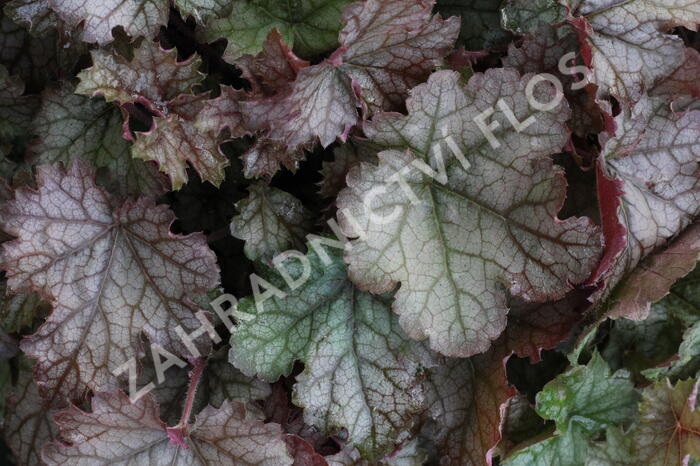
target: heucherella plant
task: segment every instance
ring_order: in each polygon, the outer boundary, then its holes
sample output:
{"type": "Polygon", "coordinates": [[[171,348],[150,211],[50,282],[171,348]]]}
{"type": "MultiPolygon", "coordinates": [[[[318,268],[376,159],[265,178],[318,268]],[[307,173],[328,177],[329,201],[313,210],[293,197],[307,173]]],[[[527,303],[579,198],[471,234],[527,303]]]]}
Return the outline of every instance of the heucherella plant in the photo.
{"type": "Polygon", "coordinates": [[[688,465],[700,462],[700,268],[700,35],[700,0],[0,0],[0,413],[3,465],[386,465],[509,466],[688,465]]]}

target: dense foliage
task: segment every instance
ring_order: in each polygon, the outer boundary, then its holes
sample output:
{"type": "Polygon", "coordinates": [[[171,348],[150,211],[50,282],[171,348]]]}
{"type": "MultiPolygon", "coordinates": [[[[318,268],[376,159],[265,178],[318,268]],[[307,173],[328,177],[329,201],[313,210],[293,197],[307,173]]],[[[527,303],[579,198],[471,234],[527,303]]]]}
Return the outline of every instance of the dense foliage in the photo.
{"type": "Polygon", "coordinates": [[[0,373],[3,464],[274,465],[685,465],[700,461],[700,413],[696,407],[700,378],[700,168],[700,0],[343,0],[0,0],[0,373]]]}

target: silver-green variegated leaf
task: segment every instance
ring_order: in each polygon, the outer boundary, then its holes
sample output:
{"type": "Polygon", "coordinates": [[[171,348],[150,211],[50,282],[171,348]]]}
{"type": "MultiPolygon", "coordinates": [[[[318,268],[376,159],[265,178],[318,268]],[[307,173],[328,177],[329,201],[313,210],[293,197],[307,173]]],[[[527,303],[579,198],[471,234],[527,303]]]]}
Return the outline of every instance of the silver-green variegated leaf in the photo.
{"type": "MultiPolygon", "coordinates": [[[[420,366],[432,364],[432,360],[421,345],[410,340],[404,335],[390,309],[389,299],[357,290],[347,278],[346,268],[339,251],[325,248],[321,257],[311,250],[307,256],[310,268],[308,280],[294,290],[285,291],[286,296],[255,300],[249,297],[239,303],[235,314],[238,324],[232,334],[231,362],[246,374],[272,381],[291,372],[295,359],[305,363],[305,369],[296,379],[293,401],[304,409],[304,421],[325,431],[332,432],[342,428],[347,430],[349,443],[359,449],[365,459],[379,460],[405,438],[424,402],[419,380],[420,366]]],[[[303,267],[298,259],[291,258],[283,263],[292,278],[301,277],[303,267]]],[[[287,290],[278,275],[266,275],[265,279],[287,290]]]]}
{"type": "Polygon", "coordinates": [[[633,420],[637,412],[638,396],[630,379],[630,374],[624,370],[612,373],[603,358],[596,352],[590,362],[585,366],[576,366],[547,384],[537,396],[537,411],[543,418],[553,420],[559,433],[566,433],[575,423],[587,432],[594,433],[609,426],[633,420]]]}
{"type": "MultiPolygon", "coordinates": [[[[601,247],[598,231],[587,218],[556,219],[565,197],[566,185],[563,172],[546,156],[558,152],[568,139],[564,125],[569,113],[562,102],[550,111],[531,109],[524,90],[532,75],[521,78],[513,69],[495,69],[473,76],[467,85],[462,84],[458,73],[443,70],[433,74],[427,84],[416,87],[407,103],[408,116],[389,114],[375,118],[364,130],[373,142],[392,149],[379,153],[379,167],[363,164],[349,172],[348,186],[338,197],[341,226],[358,237],[345,252],[352,280],[361,288],[376,293],[392,291],[401,282],[393,308],[400,316],[400,324],[413,339],[430,339],[431,348],[446,355],[465,357],[485,351],[506,326],[506,290],[528,301],[554,300],[563,297],[572,286],[585,280],[597,262],[601,247]],[[493,108],[487,124],[492,126],[494,149],[474,119],[493,108]],[[530,119],[527,127],[517,131],[506,116],[511,110],[520,123],[530,119]],[[508,112],[495,109],[499,100],[505,104],[508,112]]],[[[534,93],[539,102],[551,102],[554,94],[544,84],[534,93]]]]}
{"type": "Polygon", "coordinates": [[[214,464],[276,466],[291,466],[293,462],[284,442],[280,425],[270,423],[266,424],[250,415],[242,403],[227,401],[218,409],[209,406],[199,413],[193,423],[187,426],[184,439],[177,441],[170,440],[164,422],[159,418],[158,405],[150,395],[145,396],[133,403],[121,392],[95,394],[91,401],[92,410],[86,413],[74,406],[58,413],[55,418],[60,430],[61,438],[71,443],[57,442],[46,445],[42,451],[42,460],[49,465],[82,464],[124,464],[160,466],[205,466],[214,464]]]}
{"type": "Polygon", "coordinates": [[[695,30],[700,22],[700,4],[693,0],[562,0],[570,9],[583,38],[582,46],[593,73],[593,82],[598,85],[600,97],[614,96],[627,101],[638,102],[646,89],[651,89],[655,83],[676,68],[683,60],[683,40],[666,32],[679,25],[695,30]]]}
{"type": "Polygon", "coordinates": [[[149,39],[156,35],[160,27],[167,24],[169,12],[169,2],[165,0],[102,0],[98,1],[90,0],[48,0],[49,4],[62,20],[73,26],[83,25],[79,38],[86,42],[104,45],[113,41],[112,29],[119,26],[123,28],[125,32],[133,38],[144,36],[149,39]]]}
{"type": "MultiPolygon", "coordinates": [[[[37,382],[43,393],[58,393],[57,399],[78,399],[88,388],[100,391],[116,389],[120,386],[119,369],[131,359],[143,357],[142,335],[168,351],[188,357],[190,353],[177,334],[178,326],[189,334],[202,325],[195,314],[199,309],[189,298],[217,286],[219,278],[215,257],[201,234],[182,236],[169,232],[175,216],[166,208],[145,197],[121,205],[102,188],[96,186],[93,172],[85,162],[75,161],[66,171],[59,165],[44,165],[37,167],[37,191],[28,187],[15,190],[15,200],[3,203],[0,209],[0,225],[18,239],[3,244],[1,265],[8,279],[8,289],[13,292],[36,291],[51,303],[54,310],[37,332],[23,340],[21,345],[26,354],[37,359],[37,382]]],[[[206,352],[210,341],[201,337],[196,340],[199,351],[206,352]]],[[[122,369],[124,380],[128,374],[122,369]]]]}
{"type": "Polygon", "coordinates": [[[236,208],[241,213],[232,219],[231,226],[231,232],[233,236],[246,242],[244,251],[248,259],[268,261],[278,254],[290,249],[303,250],[306,234],[310,232],[313,226],[311,213],[307,210],[299,200],[290,194],[270,186],[263,182],[258,182],[249,187],[250,195],[245,199],[237,203],[236,208]]]}
{"type": "Polygon", "coordinates": [[[553,464],[568,466],[579,466],[586,464],[590,443],[604,429],[631,422],[636,418],[639,397],[630,379],[630,374],[625,371],[612,372],[597,351],[586,366],[576,366],[547,384],[537,396],[537,412],[543,417],[554,421],[556,428],[554,434],[535,442],[528,442],[508,455],[504,463],[507,466],[517,466],[553,464]]]}
{"type": "Polygon", "coordinates": [[[50,89],[43,94],[42,105],[33,122],[34,131],[38,136],[37,142],[31,147],[37,158],[37,163],[50,164],[61,161],[67,166],[76,158],[85,160],[98,170],[98,183],[113,192],[125,197],[129,196],[148,195],[157,196],[167,191],[167,180],[157,171],[156,167],[131,157],[131,143],[123,138],[123,117],[120,109],[98,98],[87,98],[73,93],[73,89],[67,85],[57,89],[50,89]]]}
{"type": "Polygon", "coordinates": [[[228,60],[233,61],[246,54],[254,55],[262,51],[264,43],[270,31],[276,29],[280,32],[285,42],[301,56],[310,57],[324,53],[335,48],[338,43],[337,35],[341,28],[342,8],[353,0],[240,0],[232,3],[232,11],[227,18],[210,21],[207,26],[206,33],[208,39],[213,40],[224,37],[229,41],[224,56],[228,60]]]}

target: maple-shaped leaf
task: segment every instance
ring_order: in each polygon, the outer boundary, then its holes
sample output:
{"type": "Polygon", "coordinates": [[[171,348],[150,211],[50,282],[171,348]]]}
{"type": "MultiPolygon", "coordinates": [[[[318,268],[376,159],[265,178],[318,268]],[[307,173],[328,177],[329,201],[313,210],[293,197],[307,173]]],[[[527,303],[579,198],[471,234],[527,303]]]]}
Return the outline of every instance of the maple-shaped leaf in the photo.
{"type": "Polygon", "coordinates": [[[224,169],[229,163],[228,158],[219,150],[219,142],[213,134],[201,131],[195,125],[198,113],[205,107],[208,94],[202,94],[197,96],[187,95],[179,96],[168,103],[168,113],[154,118],[153,127],[147,132],[137,134],[132,153],[134,158],[157,161],[161,171],[169,175],[174,190],[179,190],[188,180],[187,165],[188,161],[199,174],[201,179],[218,186],[223,182],[225,176],[224,169]]]}
{"type": "Polygon", "coordinates": [[[537,396],[537,411],[543,418],[553,420],[559,433],[565,433],[574,422],[588,432],[594,432],[611,425],[619,424],[633,419],[637,411],[638,397],[626,370],[611,374],[608,366],[599,353],[595,353],[588,365],[575,367],[548,383],[537,396]]]}
{"type": "Polygon", "coordinates": [[[642,464],[652,466],[679,466],[688,464],[688,455],[692,456],[695,460],[700,460],[700,413],[696,411],[697,379],[688,379],[673,386],[667,381],[661,381],[645,389],[640,409],[640,422],[632,433],[636,464],[642,464]]]}
{"type": "Polygon", "coordinates": [[[60,161],[67,165],[77,158],[89,161],[98,171],[98,184],[122,196],[137,196],[141,194],[157,196],[167,191],[167,181],[154,166],[132,158],[130,142],[123,138],[122,111],[98,98],[91,99],[75,94],[70,86],[64,86],[58,89],[47,90],[42,97],[42,105],[33,122],[34,131],[38,135],[38,139],[32,150],[37,156],[37,163],[48,164],[60,161]]]}
{"type": "Polygon", "coordinates": [[[264,42],[270,31],[277,29],[286,43],[302,56],[309,58],[330,51],[338,45],[337,35],[341,27],[342,8],[352,0],[303,0],[294,2],[290,0],[242,0],[232,3],[232,11],[227,18],[210,21],[205,32],[208,39],[213,40],[223,37],[229,40],[223,58],[232,61],[246,54],[254,55],[262,50],[264,42]]]}
{"type": "Polygon", "coordinates": [[[244,252],[249,259],[266,261],[272,259],[276,255],[290,249],[303,249],[306,234],[310,232],[313,226],[311,213],[307,210],[299,200],[290,194],[270,186],[263,182],[259,182],[248,187],[250,195],[236,204],[236,208],[240,213],[231,221],[231,232],[233,236],[246,242],[244,252]]]}
{"type": "Polygon", "coordinates": [[[114,371],[134,357],[140,357],[143,351],[139,339],[142,334],[169,351],[190,355],[175,331],[180,325],[188,334],[202,325],[195,315],[197,308],[186,296],[207,291],[217,285],[219,276],[214,254],[209,250],[202,235],[177,236],[168,230],[175,217],[168,209],[146,198],[128,202],[119,207],[105,191],[95,185],[92,170],[83,162],[75,161],[66,172],[57,165],[37,167],[37,191],[22,187],[15,192],[15,200],[4,203],[0,209],[1,227],[18,238],[2,245],[2,266],[8,278],[8,288],[13,291],[36,291],[52,303],[53,313],[39,330],[22,342],[22,350],[38,360],[37,381],[43,392],[56,392],[68,399],[78,398],[87,388],[103,391],[119,387],[114,371]]]}
{"type": "Polygon", "coordinates": [[[27,25],[31,33],[35,35],[44,34],[57,27],[58,18],[49,5],[49,0],[9,0],[4,7],[4,13],[16,22],[27,25]]]}
{"type": "MultiPolygon", "coordinates": [[[[344,427],[348,433],[348,442],[359,449],[363,456],[370,461],[379,459],[389,452],[404,438],[414,422],[414,415],[421,410],[423,399],[418,380],[420,364],[429,365],[433,363],[425,348],[407,338],[400,329],[396,317],[391,312],[388,299],[357,290],[347,278],[341,252],[324,248],[324,255],[320,257],[311,247],[306,257],[309,262],[309,276],[303,284],[281,296],[264,300],[247,298],[239,303],[235,314],[238,323],[232,334],[231,362],[244,373],[271,381],[290,373],[295,359],[305,363],[304,371],[296,377],[293,399],[296,404],[304,408],[304,419],[308,423],[330,432],[344,427]]],[[[305,271],[297,259],[291,258],[283,263],[290,276],[296,279],[305,271]]],[[[283,286],[282,278],[276,273],[264,276],[267,281],[283,286]]]]}
{"type": "MultiPolygon", "coordinates": [[[[563,104],[547,113],[530,108],[524,92],[530,76],[520,77],[513,69],[502,69],[474,75],[465,87],[456,72],[438,71],[427,83],[414,89],[407,105],[409,116],[391,114],[376,118],[364,128],[372,141],[393,149],[379,153],[379,167],[364,164],[350,171],[347,188],[337,197],[342,226],[359,237],[346,252],[352,280],[362,288],[377,293],[391,291],[401,282],[394,306],[403,328],[414,339],[430,338],[431,348],[449,356],[468,356],[485,351],[505,327],[507,310],[504,283],[513,295],[532,302],[561,299],[573,285],[587,279],[600,253],[600,239],[597,230],[587,218],[556,219],[564,200],[566,185],[563,174],[546,156],[555,153],[565,144],[567,109],[563,104]],[[495,106],[501,99],[520,122],[531,118],[529,127],[518,133],[501,111],[493,116],[494,140],[507,149],[493,149],[474,121],[479,114],[495,106]],[[406,193],[400,184],[408,184],[413,194],[406,193]],[[436,180],[426,174],[437,169],[436,180]],[[376,194],[369,199],[363,197],[370,191],[376,194]],[[397,171],[404,181],[396,183],[397,171]]],[[[551,96],[541,87],[540,102],[551,101],[551,96]]]]}
{"type": "Polygon", "coordinates": [[[19,363],[19,372],[17,380],[8,395],[7,404],[7,411],[3,424],[3,432],[4,438],[13,453],[18,464],[28,466],[41,464],[40,457],[41,448],[57,436],[58,430],[53,421],[53,416],[56,411],[52,409],[52,398],[45,399],[40,396],[38,388],[32,377],[32,362],[23,356],[19,363]]]}
{"type": "Polygon", "coordinates": [[[446,364],[430,370],[426,383],[426,394],[429,406],[428,414],[437,425],[435,439],[441,464],[454,465],[490,465],[497,444],[501,438],[502,414],[508,401],[516,392],[508,384],[506,374],[505,363],[510,353],[504,346],[497,344],[485,354],[466,359],[449,359],[446,364]]]}
{"type": "Polygon", "coordinates": [[[160,116],[168,115],[168,102],[181,94],[189,93],[193,87],[201,82],[204,76],[197,71],[202,61],[194,55],[186,61],[178,62],[176,49],[164,50],[155,42],[144,40],[140,46],[133,51],[133,57],[130,61],[114,51],[98,50],[92,52],[93,66],[81,72],[78,76],[80,82],[76,89],[76,93],[92,96],[97,94],[103,95],[108,102],[116,101],[121,104],[137,102],[144,105],[150,110],[160,116]]]}
{"type": "Polygon", "coordinates": [[[167,24],[169,12],[169,2],[164,0],[105,0],[98,2],[87,0],[48,0],[49,4],[62,20],[73,26],[82,25],[81,40],[100,45],[104,45],[113,41],[112,29],[120,25],[127,34],[133,38],[144,36],[148,39],[154,36],[158,32],[160,27],[167,24]]]}
{"type": "Polygon", "coordinates": [[[619,371],[611,374],[610,369],[597,351],[587,366],[576,366],[547,384],[537,396],[537,412],[543,417],[554,421],[556,426],[555,434],[537,442],[517,450],[506,458],[505,465],[509,466],[537,464],[550,464],[577,465],[584,464],[588,453],[588,441],[605,428],[633,420],[637,412],[638,395],[634,388],[626,371],[619,371]]]}
{"type": "Polygon", "coordinates": [[[677,67],[683,60],[683,41],[678,37],[665,33],[674,27],[681,26],[695,30],[700,22],[700,5],[691,0],[667,0],[662,2],[655,0],[612,0],[608,1],[592,0],[561,0],[569,8],[573,23],[579,29],[586,62],[593,70],[592,81],[599,86],[599,98],[611,95],[624,100],[635,102],[639,100],[644,90],[652,88],[654,83],[677,67]]]}
{"type": "Polygon", "coordinates": [[[520,33],[535,33],[538,29],[544,25],[553,25],[565,21],[567,13],[565,7],[556,0],[505,0],[501,7],[501,22],[504,27],[510,30],[520,33]]]}
{"type": "Polygon", "coordinates": [[[193,16],[198,22],[203,22],[208,19],[220,17],[230,10],[232,1],[224,0],[174,0],[175,5],[184,16],[189,15],[193,16]]]}
{"type": "Polygon", "coordinates": [[[501,28],[501,7],[500,2],[489,0],[437,0],[437,10],[446,16],[459,16],[461,20],[461,28],[459,36],[460,42],[468,50],[478,51],[502,45],[508,42],[510,35],[501,28]]]}
{"type": "Polygon", "coordinates": [[[42,459],[49,465],[76,464],[107,464],[111,463],[165,465],[251,464],[270,466],[292,465],[292,459],[283,440],[280,425],[266,424],[250,416],[244,405],[238,402],[226,402],[219,408],[208,407],[198,414],[194,423],[188,426],[182,444],[170,440],[166,426],[159,417],[158,405],[151,396],[144,396],[133,404],[123,392],[94,394],[91,412],[85,412],[73,406],[55,416],[62,438],[68,441],[69,445],[57,442],[47,445],[42,452],[42,459]]]}

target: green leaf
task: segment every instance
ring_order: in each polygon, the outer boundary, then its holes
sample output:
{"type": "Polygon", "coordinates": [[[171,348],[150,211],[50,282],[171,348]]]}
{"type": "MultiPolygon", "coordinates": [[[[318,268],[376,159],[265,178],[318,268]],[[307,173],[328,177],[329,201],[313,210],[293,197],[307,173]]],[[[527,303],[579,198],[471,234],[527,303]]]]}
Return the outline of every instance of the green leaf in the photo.
{"type": "Polygon", "coordinates": [[[575,367],[546,385],[537,396],[537,411],[543,418],[554,420],[558,432],[564,433],[570,430],[573,421],[587,432],[592,433],[609,426],[631,420],[637,412],[638,396],[626,371],[621,371],[611,374],[609,367],[598,353],[594,353],[593,357],[587,365],[575,367]]]}
{"type": "Polygon", "coordinates": [[[550,465],[563,466],[582,466],[585,460],[588,445],[584,435],[582,433],[582,428],[578,426],[574,426],[571,430],[560,436],[553,436],[517,451],[513,455],[508,457],[504,462],[504,466],[531,466],[535,465],[540,466],[550,465]]]}
{"type": "Polygon", "coordinates": [[[274,28],[278,29],[287,44],[291,46],[298,55],[305,57],[310,57],[327,52],[335,48],[338,43],[338,33],[341,28],[342,7],[348,4],[353,0],[240,0],[233,3],[233,8],[229,17],[211,21],[208,25],[206,32],[209,41],[224,37],[229,41],[223,58],[233,61],[245,54],[255,55],[261,51],[269,32],[274,28]]]}
{"type": "MultiPolygon", "coordinates": [[[[401,331],[395,315],[391,312],[388,299],[360,291],[347,279],[346,267],[339,251],[325,249],[325,258],[312,251],[306,256],[310,266],[310,275],[304,284],[280,297],[261,299],[246,298],[239,303],[235,315],[238,322],[231,339],[231,362],[244,373],[272,381],[291,372],[294,361],[301,360],[306,368],[297,378],[293,397],[295,404],[304,407],[304,421],[326,431],[332,432],[341,428],[347,429],[349,443],[359,449],[367,460],[378,460],[405,437],[423,403],[423,396],[419,385],[420,363],[433,364],[422,344],[410,341],[401,331]]],[[[302,272],[302,264],[295,258],[284,263],[291,277],[298,278],[302,272]]],[[[279,274],[265,274],[265,279],[278,285],[281,281],[279,274]]]]}

